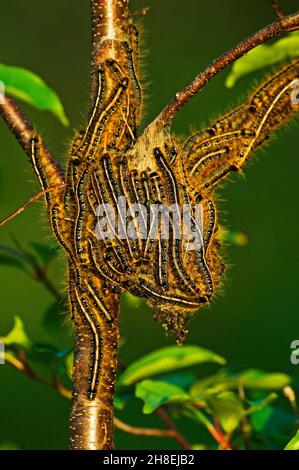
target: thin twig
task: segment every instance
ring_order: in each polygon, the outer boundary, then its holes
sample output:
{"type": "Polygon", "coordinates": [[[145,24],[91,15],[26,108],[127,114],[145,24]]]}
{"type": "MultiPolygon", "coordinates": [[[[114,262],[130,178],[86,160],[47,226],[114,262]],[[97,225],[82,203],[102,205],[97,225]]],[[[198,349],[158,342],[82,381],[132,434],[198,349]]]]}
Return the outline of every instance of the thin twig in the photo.
{"type": "Polygon", "coordinates": [[[216,428],[212,423],[208,423],[210,424],[207,424],[207,429],[214,438],[219,445],[222,450],[231,450],[230,441],[230,436],[225,436],[219,426],[216,428]]]}
{"type": "Polygon", "coordinates": [[[169,125],[175,116],[182,108],[186,104],[216,75],[231,63],[245,54],[260,44],[289,31],[299,30],[299,12],[283,17],[260,30],[251,36],[245,39],[236,46],[217,58],[209,65],[188,85],[175,95],[175,96],[151,125],[156,129],[159,130],[169,125]]]}
{"type": "Polygon", "coordinates": [[[173,434],[173,436],[176,440],[182,447],[184,449],[190,450],[192,447],[191,445],[180,432],[177,428],[175,424],[162,407],[161,407],[156,410],[156,413],[164,423],[168,430],[172,430],[173,434]]]}
{"type": "MultiPolygon", "coordinates": [[[[245,413],[243,417],[242,417],[240,425],[243,438],[244,446],[245,450],[249,450],[252,448],[251,447],[248,429],[249,431],[249,425],[246,414],[245,413]]],[[[241,379],[238,382],[238,391],[239,397],[243,402],[245,399],[245,392],[241,379]]]]}
{"type": "Polygon", "coordinates": [[[149,436],[154,437],[168,437],[176,439],[176,434],[174,430],[173,429],[169,429],[163,430],[164,429],[146,428],[133,426],[126,423],[122,421],[118,418],[114,417],[114,423],[117,428],[121,430],[130,434],[137,435],[149,436]]]}
{"type": "Polygon", "coordinates": [[[57,376],[54,378],[53,373],[51,382],[48,381],[37,375],[35,371],[29,366],[25,353],[22,351],[18,351],[17,354],[18,358],[8,355],[5,356],[5,360],[12,365],[18,370],[32,380],[41,384],[55,389],[61,395],[69,399],[71,398],[71,391],[67,389],[62,385],[57,376]]]}
{"type": "Polygon", "coordinates": [[[48,188],[45,190],[41,191],[37,194],[24,203],[23,205],[12,214],[0,222],[0,227],[4,225],[11,220],[20,214],[30,205],[36,201],[42,196],[48,193],[52,192],[56,190],[61,189],[66,187],[66,183],[64,183],[54,187],[48,188]]]}
{"type": "Polygon", "coordinates": [[[277,18],[278,19],[280,19],[284,17],[283,11],[282,10],[280,6],[279,0],[272,0],[272,7],[274,11],[277,18]]]}

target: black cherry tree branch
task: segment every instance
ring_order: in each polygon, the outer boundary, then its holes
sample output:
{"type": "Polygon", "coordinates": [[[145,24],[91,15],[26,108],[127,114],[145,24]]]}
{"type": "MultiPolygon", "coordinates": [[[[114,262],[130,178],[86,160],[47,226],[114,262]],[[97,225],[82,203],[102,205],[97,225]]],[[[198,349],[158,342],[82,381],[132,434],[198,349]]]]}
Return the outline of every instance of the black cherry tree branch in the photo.
{"type": "Polygon", "coordinates": [[[0,105],[0,114],[10,130],[18,141],[20,145],[29,158],[30,160],[32,157],[32,145],[35,140],[39,140],[40,149],[43,161],[44,172],[48,180],[52,182],[55,185],[64,185],[64,177],[63,172],[59,165],[53,156],[48,150],[41,137],[27,118],[20,109],[15,101],[10,96],[3,96],[0,105]]]}
{"type": "Polygon", "coordinates": [[[200,73],[196,76],[192,82],[177,93],[167,106],[161,112],[152,125],[159,129],[169,126],[175,116],[197,93],[201,91],[206,84],[216,75],[233,62],[257,46],[284,33],[297,30],[299,29],[299,12],[286,16],[281,16],[275,21],[242,41],[237,45],[222,55],[217,58],[200,73]]]}

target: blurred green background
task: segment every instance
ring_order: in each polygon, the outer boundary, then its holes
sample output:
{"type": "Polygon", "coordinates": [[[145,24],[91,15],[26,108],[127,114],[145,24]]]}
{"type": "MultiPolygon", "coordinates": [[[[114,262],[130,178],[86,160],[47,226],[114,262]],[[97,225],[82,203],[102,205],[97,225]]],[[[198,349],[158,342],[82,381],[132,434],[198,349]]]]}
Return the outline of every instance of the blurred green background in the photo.
{"type": "MultiPolygon", "coordinates": [[[[220,221],[227,227],[246,233],[250,242],[244,247],[227,247],[226,254],[230,267],[227,274],[225,287],[216,299],[192,321],[187,343],[204,346],[226,357],[231,364],[296,374],[298,369],[290,364],[290,342],[299,337],[298,252],[299,227],[297,206],[299,181],[298,127],[292,124],[273,139],[265,152],[260,153],[254,164],[248,166],[245,177],[236,177],[219,192],[220,221]]],[[[214,0],[210,2],[199,0],[132,0],[132,10],[149,5],[151,10],[143,20],[146,54],[144,72],[144,80],[147,99],[145,122],[149,122],[175,93],[188,82],[210,61],[249,34],[273,20],[271,0],[214,0]]],[[[57,91],[65,107],[73,128],[81,128],[89,105],[90,9],[88,0],[54,0],[50,2],[10,0],[1,2],[0,62],[24,67],[38,74],[57,91]]],[[[14,442],[20,449],[66,449],[69,402],[50,389],[31,381],[10,366],[0,366],[0,441],[14,442]]],[[[50,337],[41,326],[41,319],[52,298],[45,290],[16,269],[0,266],[0,337],[10,329],[14,315],[22,316],[30,336],[37,341],[52,342],[61,345],[70,344],[71,338],[50,337]]],[[[0,120],[0,220],[10,214],[39,190],[25,156],[4,124],[0,120]]],[[[239,81],[233,90],[225,90],[224,83],[228,71],[223,71],[177,117],[174,128],[181,135],[208,122],[210,118],[225,111],[244,98],[264,72],[253,74],[239,81]]],[[[166,338],[160,326],[155,324],[147,307],[131,311],[124,305],[121,314],[121,334],[126,340],[120,351],[120,358],[125,364],[158,347],[174,343],[173,337],[166,338]]],[[[11,233],[24,244],[33,241],[51,242],[52,238],[42,203],[38,202],[0,230],[0,243],[12,244],[11,233]]],[[[22,104],[22,108],[45,136],[52,151],[63,163],[72,129],[64,129],[54,117],[22,104]]],[[[139,438],[116,431],[116,447],[122,449],[161,448],[161,441],[153,438],[139,438]]],[[[159,419],[141,415],[141,402],[136,399],[120,416],[129,423],[137,425],[160,426],[159,419]]],[[[63,290],[65,281],[63,257],[52,266],[51,277],[63,290]]],[[[281,0],[283,9],[290,13],[298,8],[298,0],[281,0]]],[[[175,443],[165,440],[163,448],[176,448],[175,443]]],[[[194,432],[188,425],[187,434],[194,432]]]]}

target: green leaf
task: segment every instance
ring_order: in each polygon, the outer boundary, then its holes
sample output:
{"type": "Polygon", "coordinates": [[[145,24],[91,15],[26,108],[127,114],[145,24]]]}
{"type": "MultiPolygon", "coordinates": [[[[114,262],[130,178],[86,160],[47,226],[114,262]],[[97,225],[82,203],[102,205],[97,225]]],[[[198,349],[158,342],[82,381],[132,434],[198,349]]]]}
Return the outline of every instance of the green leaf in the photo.
{"type": "Polygon", "coordinates": [[[287,445],[284,450],[299,450],[299,432],[298,430],[296,434],[287,445]]]}
{"type": "Polygon", "coordinates": [[[114,405],[115,409],[119,410],[123,410],[125,407],[128,401],[132,398],[134,398],[134,395],[132,394],[129,394],[125,395],[121,395],[123,396],[117,395],[116,394],[114,401],[114,405]]]}
{"type": "Polygon", "coordinates": [[[247,235],[241,232],[228,230],[223,227],[219,227],[219,232],[218,230],[217,236],[219,240],[236,246],[244,246],[248,244],[248,239],[247,235]]]}
{"type": "Polygon", "coordinates": [[[232,88],[240,78],[250,73],[267,66],[273,65],[290,58],[297,57],[299,54],[299,32],[294,32],[289,34],[285,37],[276,41],[271,45],[261,44],[243,56],[234,63],[228,76],[225,83],[227,88],[232,88]]]}
{"type": "Polygon", "coordinates": [[[258,400],[252,401],[247,401],[250,405],[250,407],[246,409],[245,414],[248,415],[252,414],[265,408],[266,407],[275,400],[277,399],[278,395],[275,393],[270,393],[270,394],[263,398],[258,400]]]}
{"type": "Polygon", "coordinates": [[[14,97],[22,100],[39,109],[52,112],[60,121],[64,126],[68,126],[69,122],[59,98],[55,91],[48,87],[46,83],[38,76],[30,71],[20,67],[16,67],[0,64],[0,80],[5,84],[5,93],[14,97]]]}
{"type": "Polygon", "coordinates": [[[266,427],[270,420],[273,414],[273,408],[269,406],[264,406],[264,407],[254,413],[253,412],[252,418],[251,418],[254,429],[259,433],[266,427]]]}
{"type": "Polygon", "coordinates": [[[128,292],[127,291],[124,295],[126,302],[129,307],[133,309],[138,309],[142,303],[143,301],[143,299],[139,297],[137,297],[128,292]]]}
{"type": "Polygon", "coordinates": [[[9,362],[17,357],[20,351],[24,352],[29,365],[38,366],[42,366],[43,370],[49,372],[54,366],[61,375],[68,376],[71,366],[70,364],[73,356],[72,350],[69,348],[61,350],[51,344],[34,342],[29,338],[25,330],[23,322],[17,315],[15,318],[13,327],[8,334],[0,339],[6,346],[5,356],[5,360],[9,362]]]}
{"type": "Polygon", "coordinates": [[[60,252],[60,248],[57,246],[51,246],[41,243],[36,242],[32,242],[30,243],[35,253],[38,257],[41,262],[45,265],[48,265],[51,260],[60,252]]]}
{"type": "Polygon", "coordinates": [[[291,382],[291,378],[287,374],[281,373],[270,373],[254,369],[249,369],[239,375],[239,379],[241,383],[244,388],[270,390],[278,390],[283,388],[291,382]]]}
{"type": "Polygon", "coordinates": [[[145,380],[137,384],[135,392],[136,397],[140,398],[144,401],[143,412],[145,414],[149,414],[162,405],[168,403],[183,403],[189,401],[190,399],[189,395],[185,391],[179,387],[162,381],[145,380]]]}
{"type": "MultiPolygon", "coordinates": [[[[202,425],[208,429],[210,429],[209,428],[211,424],[210,418],[206,416],[203,412],[193,406],[186,404],[187,405],[183,407],[179,410],[181,415],[193,420],[202,425]]],[[[206,407],[206,404],[203,405],[206,407]]]]}
{"type": "Polygon", "coordinates": [[[207,398],[208,405],[212,412],[212,414],[218,418],[225,432],[231,432],[238,427],[240,420],[244,414],[244,410],[243,405],[241,401],[235,393],[229,391],[223,392],[217,395],[212,395],[207,398]]]}
{"type": "Polygon", "coordinates": [[[196,346],[184,346],[180,347],[176,346],[164,347],[144,356],[130,365],[121,375],[118,381],[118,385],[130,385],[142,379],[163,373],[168,372],[189,366],[192,366],[206,362],[212,362],[220,364],[225,364],[225,359],[218,355],[206,349],[196,346]]]}
{"type": "Polygon", "coordinates": [[[204,396],[207,394],[213,394],[238,388],[240,384],[246,389],[267,390],[278,390],[283,388],[291,382],[290,376],[282,373],[271,373],[253,369],[249,369],[237,374],[230,374],[226,371],[221,371],[216,374],[199,380],[191,387],[190,394],[193,396],[204,396]]]}
{"type": "Polygon", "coordinates": [[[29,338],[25,330],[23,322],[20,317],[16,316],[14,318],[14,323],[13,327],[7,335],[3,337],[0,337],[0,340],[7,346],[13,346],[20,347],[24,349],[30,349],[33,345],[32,341],[29,338]]]}
{"type": "Polygon", "coordinates": [[[159,376],[158,375],[157,380],[161,380],[168,383],[179,386],[181,388],[185,390],[188,390],[193,383],[195,382],[196,378],[197,377],[193,374],[187,373],[177,373],[179,374],[174,374],[159,376]]]}
{"type": "Polygon", "coordinates": [[[231,378],[226,371],[221,371],[214,375],[206,377],[197,381],[191,388],[189,392],[193,396],[204,396],[207,394],[215,394],[235,388],[237,384],[235,379],[231,378]]]}

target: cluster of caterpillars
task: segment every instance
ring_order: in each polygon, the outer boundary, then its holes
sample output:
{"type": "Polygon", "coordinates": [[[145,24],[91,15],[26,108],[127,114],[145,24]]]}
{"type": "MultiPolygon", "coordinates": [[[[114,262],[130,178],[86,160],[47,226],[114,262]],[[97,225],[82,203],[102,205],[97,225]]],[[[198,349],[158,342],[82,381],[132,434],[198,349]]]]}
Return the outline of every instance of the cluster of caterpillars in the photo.
{"type": "MultiPolygon", "coordinates": [[[[214,191],[227,175],[241,169],[254,150],[295,113],[296,107],[291,101],[292,84],[299,75],[299,60],[295,61],[277,72],[252,95],[246,104],[221,117],[209,127],[196,133],[182,143],[167,130],[146,129],[141,136],[137,137],[141,105],[141,90],[138,77],[137,30],[132,27],[129,40],[118,43],[117,61],[112,58],[104,61],[97,69],[97,91],[86,129],[77,133],[72,146],[66,174],[65,190],[46,194],[52,226],[58,240],[68,255],[69,264],[70,298],[75,324],[87,326],[93,338],[93,353],[91,359],[88,396],[91,400],[96,396],[101,370],[102,351],[107,335],[111,334],[114,319],[112,306],[119,301],[120,292],[127,291],[145,298],[153,309],[155,318],[169,331],[175,334],[179,344],[186,336],[189,317],[210,299],[219,283],[224,267],[219,254],[220,244],[217,238],[217,220],[214,191]],[[97,208],[100,204],[109,204],[116,208],[120,196],[125,196],[128,205],[141,204],[147,208],[144,222],[149,223],[152,203],[182,206],[187,203],[192,208],[201,203],[203,214],[203,225],[199,228],[193,218],[194,231],[199,231],[203,241],[201,248],[194,251],[187,251],[183,240],[175,239],[171,222],[169,239],[162,238],[160,229],[156,238],[120,239],[116,232],[112,239],[99,240],[95,232],[98,219],[97,208]]],[[[32,162],[44,190],[60,182],[46,179],[44,169],[47,157],[36,137],[32,142],[32,162]]],[[[121,224],[126,225],[126,220],[117,220],[121,224]]]]}

